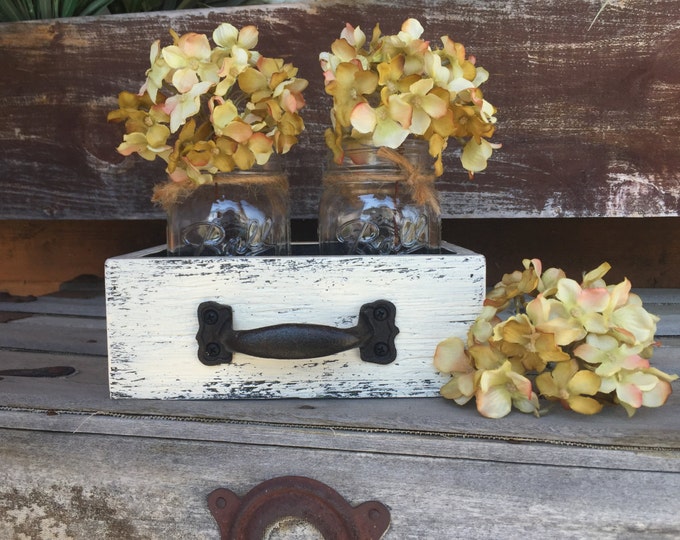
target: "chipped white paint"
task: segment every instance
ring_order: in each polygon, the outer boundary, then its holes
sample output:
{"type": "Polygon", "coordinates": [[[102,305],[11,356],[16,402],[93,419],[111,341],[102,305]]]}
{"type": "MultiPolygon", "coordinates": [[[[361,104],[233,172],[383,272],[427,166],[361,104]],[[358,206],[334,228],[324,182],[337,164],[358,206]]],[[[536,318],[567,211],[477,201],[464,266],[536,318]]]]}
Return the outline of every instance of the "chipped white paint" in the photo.
{"type": "Polygon", "coordinates": [[[111,397],[120,398],[192,399],[434,396],[448,378],[437,373],[432,364],[432,356],[438,342],[452,335],[463,337],[480,310],[485,290],[485,257],[447,243],[444,254],[383,257],[311,256],[237,258],[174,258],[145,256],[159,248],[107,260],[106,266],[107,324],[111,397]],[[197,359],[198,304],[211,300],[232,306],[235,330],[259,328],[284,323],[317,324],[343,328],[355,326],[361,305],[383,298],[396,305],[396,325],[401,329],[395,341],[397,359],[386,366],[361,361],[358,349],[315,359],[287,360],[255,358],[236,353],[231,364],[205,366],[197,359]]]}

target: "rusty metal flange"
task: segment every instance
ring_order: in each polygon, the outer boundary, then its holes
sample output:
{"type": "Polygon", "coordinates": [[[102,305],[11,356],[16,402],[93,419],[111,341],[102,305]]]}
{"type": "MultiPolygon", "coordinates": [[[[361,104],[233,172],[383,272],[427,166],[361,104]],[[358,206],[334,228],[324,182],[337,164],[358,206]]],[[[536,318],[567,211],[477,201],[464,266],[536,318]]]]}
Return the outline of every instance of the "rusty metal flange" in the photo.
{"type": "Polygon", "coordinates": [[[353,507],[332,488],[316,480],[299,476],[286,476],[268,480],[256,486],[242,498],[226,488],[219,488],[208,494],[208,507],[219,526],[222,540],[249,540],[262,539],[273,524],[293,517],[314,526],[325,540],[379,540],[389,527],[390,513],[386,506],[377,501],[369,501],[353,507]]]}

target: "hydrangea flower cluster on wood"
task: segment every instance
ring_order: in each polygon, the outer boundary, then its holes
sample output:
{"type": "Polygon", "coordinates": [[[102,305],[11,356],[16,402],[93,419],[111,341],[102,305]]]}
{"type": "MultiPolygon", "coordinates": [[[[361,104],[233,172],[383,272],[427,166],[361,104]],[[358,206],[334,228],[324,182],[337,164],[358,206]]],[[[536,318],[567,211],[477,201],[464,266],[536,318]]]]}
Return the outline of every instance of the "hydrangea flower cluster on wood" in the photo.
{"type": "Polygon", "coordinates": [[[607,285],[603,278],[611,267],[607,262],[585,275],[580,283],[568,278],[561,269],[551,268],[543,272],[541,261],[524,259],[524,270],[506,274],[487,296],[481,314],[468,331],[467,344],[458,338],[449,338],[438,345],[434,358],[435,367],[441,372],[451,374],[451,379],[441,388],[441,395],[462,405],[475,398],[478,411],[485,417],[499,418],[508,414],[513,406],[522,411],[539,415],[540,409],[538,396],[561,403],[565,408],[584,414],[597,414],[608,403],[621,404],[631,417],[640,407],[659,407],[665,403],[672,390],[670,384],[678,376],[667,374],[651,366],[649,360],[652,356],[658,318],[645,310],[639,297],[631,291],[631,282],[626,279],[617,285],[607,285]],[[515,313],[503,320],[499,315],[510,308],[515,313]]]}

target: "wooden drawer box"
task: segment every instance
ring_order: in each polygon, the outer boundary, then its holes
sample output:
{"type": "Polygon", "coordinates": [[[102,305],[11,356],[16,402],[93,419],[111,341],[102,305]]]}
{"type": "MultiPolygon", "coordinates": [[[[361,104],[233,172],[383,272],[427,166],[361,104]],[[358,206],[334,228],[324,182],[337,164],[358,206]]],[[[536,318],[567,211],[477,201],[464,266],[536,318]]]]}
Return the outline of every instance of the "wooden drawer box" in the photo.
{"type": "MultiPolygon", "coordinates": [[[[485,291],[485,257],[446,243],[441,254],[393,256],[320,256],[313,253],[315,246],[295,245],[292,257],[216,258],[165,257],[161,247],[109,259],[106,264],[106,295],[110,393],[112,398],[179,399],[363,397],[412,397],[435,396],[448,376],[438,375],[431,362],[438,341],[453,335],[463,336],[480,311],[485,291]],[[392,343],[397,355],[388,365],[362,360],[364,350],[372,347],[353,348],[313,358],[292,359],[264,358],[235,351],[230,363],[207,364],[200,360],[198,336],[207,330],[198,317],[207,301],[229,307],[235,331],[295,327],[286,345],[272,345],[288,353],[296,348],[299,325],[351,333],[362,325],[362,307],[385,299],[394,306],[394,323],[399,330],[392,343]]],[[[204,342],[201,354],[207,353],[204,342]]]]}

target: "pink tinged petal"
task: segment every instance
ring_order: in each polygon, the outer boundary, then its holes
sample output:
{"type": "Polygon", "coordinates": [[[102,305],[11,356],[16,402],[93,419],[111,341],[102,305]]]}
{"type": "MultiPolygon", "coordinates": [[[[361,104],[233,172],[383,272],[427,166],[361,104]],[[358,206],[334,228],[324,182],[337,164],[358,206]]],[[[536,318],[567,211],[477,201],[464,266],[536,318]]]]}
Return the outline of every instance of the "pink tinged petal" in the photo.
{"type": "Polygon", "coordinates": [[[253,133],[251,127],[247,124],[238,120],[237,122],[233,122],[226,126],[222,131],[223,135],[224,135],[240,143],[247,141],[253,133]]]}
{"type": "Polygon", "coordinates": [[[196,72],[190,69],[186,69],[179,69],[172,75],[172,83],[180,93],[187,93],[199,82],[196,72]]]}
{"type": "Polygon", "coordinates": [[[619,384],[616,389],[616,394],[619,400],[635,408],[638,408],[642,406],[642,398],[643,400],[642,391],[634,384],[619,384]]]}
{"type": "Polygon", "coordinates": [[[671,385],[667,382],[660,379],[653,389],[643,393],[642,401],[642,405],[646,407],[658,407],[663,405],[672,392],[671,385]]]}
{"type": "Polygon", "coordinates": [[[353,46],[360,48],[364,45],[366,37],[364,32],[358,27],[355,29],[351,24],[347,23],[345,27],[341,33],[340,37],[344,39],[353,46]]]}
{"type": "Polygon", "coordinates": [[[146,147],[147,142],[144,133],[134,132],[129,134],[124,135],[122,143],[117,147],[117,151],[124,156],[128,156],[146,147]]]}
{"type": "Polygon", "coordinates": [[[532,385],[530,380],[523,376],[517,373],[511,371],[507,374],[509,379],[513,382],[518,392],[525,398],[530,399],[532,392],[532,385]]]}
{"type": "Polygon", "coordinates": [[[583,289],[578,297],[578,304],[585,309],[589,311],[601,312],[605,310],[609,303],[610,298],[609,291],[605,288],[590,288],[586,289],[583,289]]]}
{"type": "Polygon", "coordinates": [[[385,146],[391,148],[398,148],[409,135],[409,131],[403,128],[400,124],[395,121],[389,119],[384,121],[379,122],[376,127],[373,136],[373,144],[376,146],[385,146]]]}
{"type": "Polygon", "coordinates": [[[526,313],[533,324],[539,324],[548,321],[550,313],[550,303],[544,298],[542,294],[539,294],[536,298],[527,304],[526,309],[526,313]]]}
{"type": "Polygon", "coordinates": [[[390,117],[399,123],[403,127],[408,130],[411,126],[413,113],[413,109],[411,105],[398,96],[390,96],[388,103],[388,109],[390,117]]]}
{"type": "Polygon", "coordinates": [[[621,367],[628,370],[645,369],[650,367],[649,361],[635,354],[627,357],[622,361],[621,367]]]}
{"type": "Polygon", "coordinates": [[[465,352],[464,342],[459,338],[453,337],[445,340],[439,343],[435,351],[434,358],[434,365],[437,370],[443,373],[450,373],[459,372],[463,373],[472,371],[472,367],[469,359],[465,352]]]}
{"type": "Polygon", "coordinates": [[[185,55],[194,58],[204,60],[208,60],[211,53],[211,48],[207,36],[203,34],[192,33],[182,35],[179,41],[179,46],[185,55]]]}
{"type": "Polygon", "coordinates": [[[177,183],[183,182],[190,179],[188,175],[184,169],[177,167],[174,172],[169,174],[170,179],[174,182],[179,182],[177,183]]]}
{"type": "Polygon", "coordinates": [[[401,27],[401,31],[409,35],[411,38],[416,39],[420,37],[424,31],[423,27],[418,20],[413,18],[409,18],[403,23],[401,27]]]}
{"type": "Polygon", "coordinates": [[[238,34],[238,43],[243,47],[247,49],[252,49],[257,45],[258,41],[259,34],[257,28],[253,25],[249,25],[242,28],[238,34]]]}
{"type": "Polygon", "coordinates": [[[288,89],[284,89],[281,95],[281,104],[285,110],[291,113],[297,112],[298,106],[298,102],[296,98],[288,89]]]}
{"type": "Polygon", "coordinates": [[[350,121],[352,126],[359,132],[364,134],[373,132],[377,123],[377,116],[374,110],[369,104],[364,102],[356,105],[353,109],[350,115],[350,121]]]}
{"type": "Polygon", "coordinates": [[[421,107],[427,114],[433,118],[439,118],[445,115],[448,109],[447,103],[442,99],[434,94],[428,94],[420,99],[419,103],[421,107]]]}
{"type": "Polygon", "coordinates": [[[505,416],[510,413],[512,401],[509,392],[503,387],[493,387],[484,392],[477,390],[476,397],[477,409],[479,413],[488,418],[500,418],[505,416]]]}

